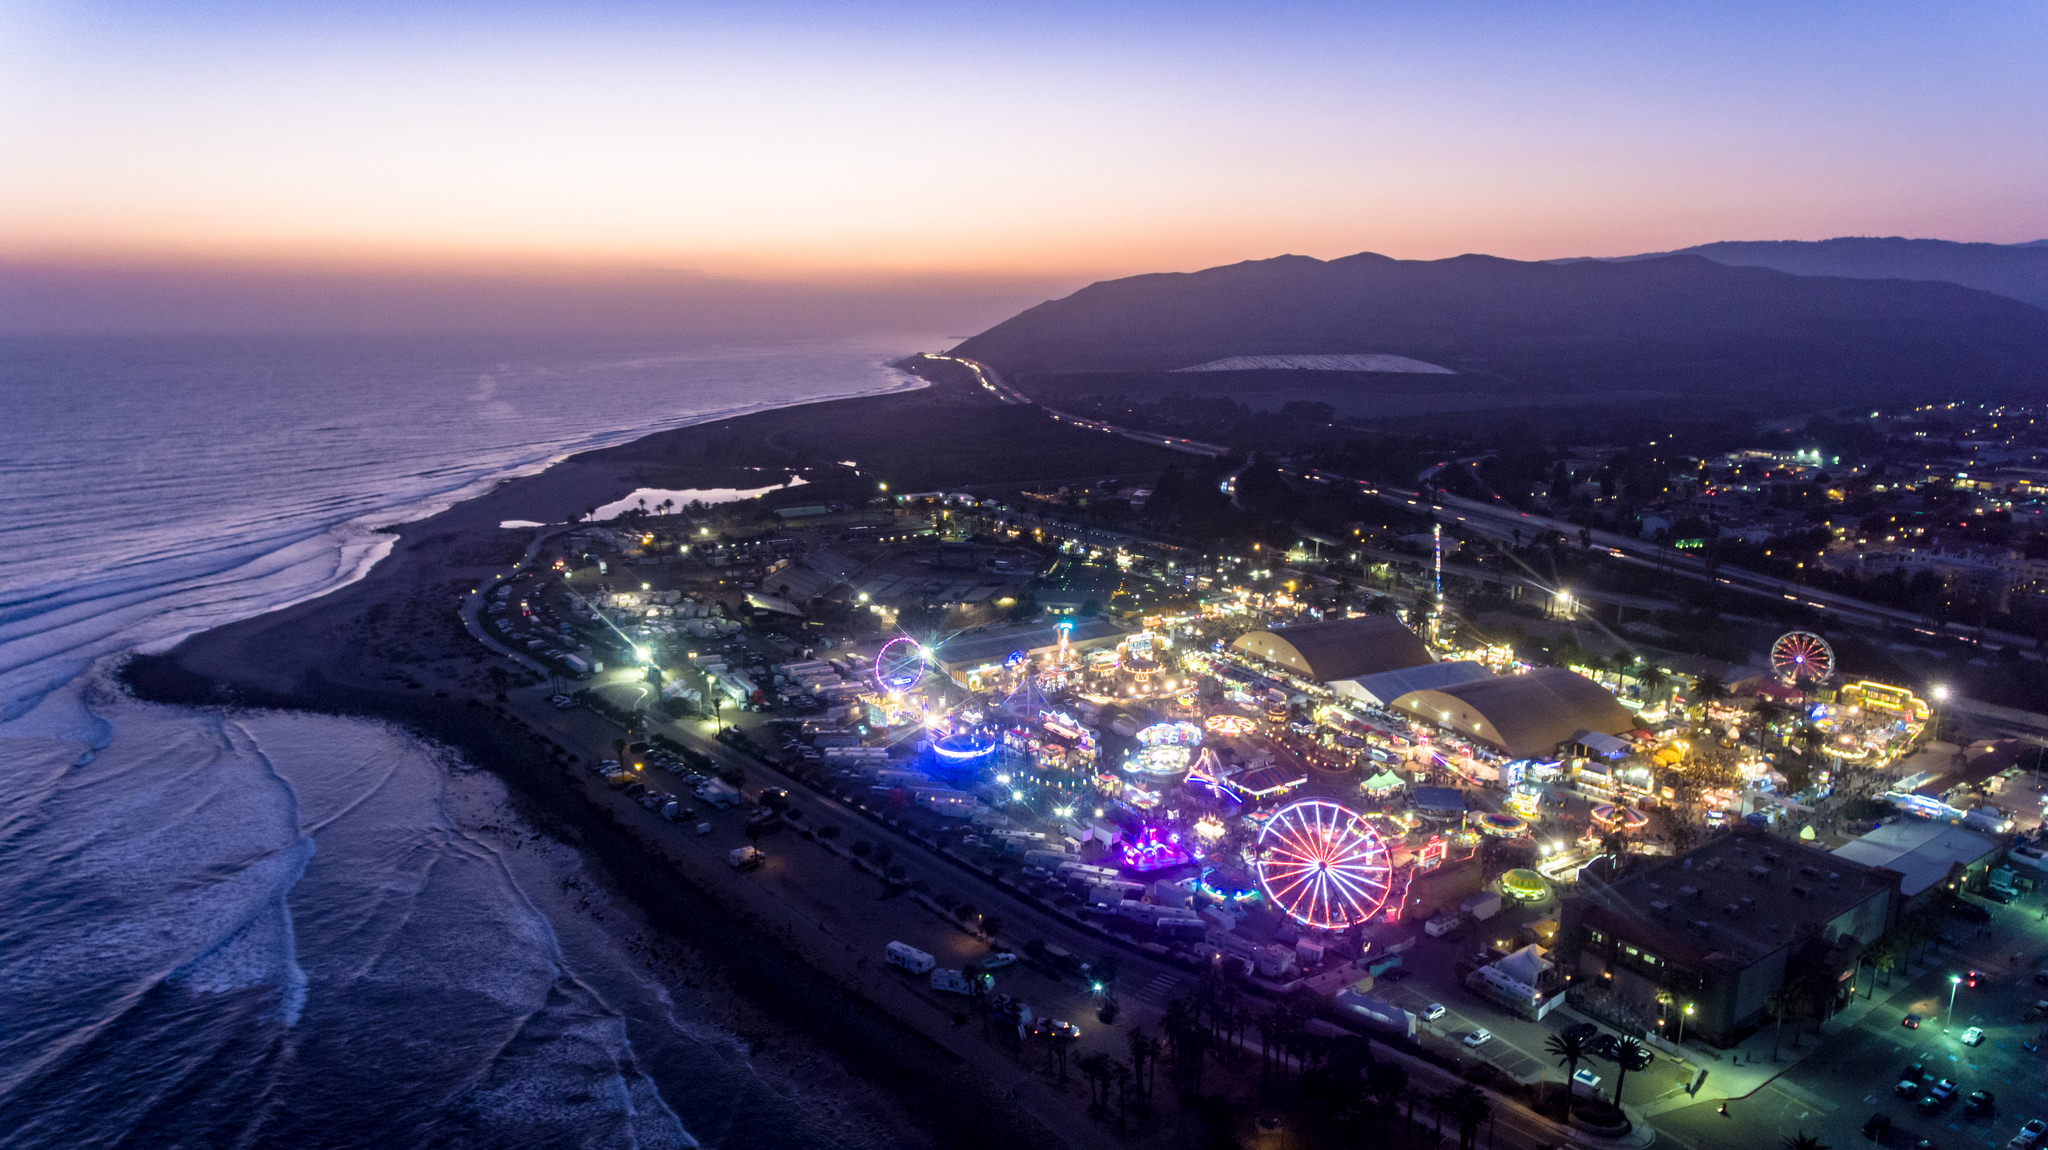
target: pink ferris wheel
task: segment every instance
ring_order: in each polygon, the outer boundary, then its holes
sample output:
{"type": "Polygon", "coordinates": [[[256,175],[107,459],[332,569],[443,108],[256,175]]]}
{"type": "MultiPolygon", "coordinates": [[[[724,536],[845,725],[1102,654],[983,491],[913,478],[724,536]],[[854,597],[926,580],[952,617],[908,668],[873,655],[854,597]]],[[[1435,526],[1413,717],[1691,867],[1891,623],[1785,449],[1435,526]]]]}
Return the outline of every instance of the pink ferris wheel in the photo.
{"type": "Polygon", "coordinates": [[[1273,905],[1301,924],[1319,929],[1341,929],[1367,921],[1383,906],[1392,889],[1392,864],[1387,848],[1371,824],[1343,805],[1324,799],[1303,799],[1280,809],[1268,822],[1255,845],[1260,886],[1273,905]]]}
{"type": "Polygon", "coordinates": [[[1771,649],[1770,659],[1773,672],[1780,681],[1788,686],[1802,687],[1818,685],[1832,676],[1835,669],[1835,655],[1830,645],[1819,635],[1805,631],[1791,631],[1778,638],[1771,649]]]}

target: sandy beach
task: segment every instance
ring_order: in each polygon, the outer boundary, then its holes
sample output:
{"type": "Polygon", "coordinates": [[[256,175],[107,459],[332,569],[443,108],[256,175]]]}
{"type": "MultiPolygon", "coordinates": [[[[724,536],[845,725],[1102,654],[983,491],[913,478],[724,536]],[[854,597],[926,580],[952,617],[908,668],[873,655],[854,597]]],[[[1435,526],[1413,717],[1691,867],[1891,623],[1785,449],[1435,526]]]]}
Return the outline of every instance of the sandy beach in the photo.
{"type": "Polygon", "coordinates": [[[780,941],[766,916],[748,917],[712,871],[699,873],[651,850],[623,813],[599,801],[565,801],[566,780],[545,736],[487,702],[480,672],[493,658],[462,629],[460,597],[520,557],[533,531],[501,529],[502,521],[563,524],[636,488],[759,488],[763,471],[812,476],[790,500],[864,500],[880,488],[910,492],[976,482],[1025,482],[1164,466],[1165,452],[1058,426],[1035,410],[999,404],[937,366],[933,387],[785,409],[651,435],[622,446],[581,455],[399,529],[393,550],[365,578],[327,596],[194,636],[163,655],[136,657],[123,672],[132,692],[150,700],[191,704],[233,704],[358,715],[393,721],[454,749],[501,780],[510,806],[525,823],[582,856],[599,905],[615,905],[633,924],[634,942],[656,977],[711,981],[728,990],[736,1028],[786,1064],[814,1066],[821,1057],[873,1090],[872,1110],[862,1120],[899,1126],[901,1145],[1043,1145],[1049,1132],[926,1031],[808,959],[802,947],[780,941]]]}

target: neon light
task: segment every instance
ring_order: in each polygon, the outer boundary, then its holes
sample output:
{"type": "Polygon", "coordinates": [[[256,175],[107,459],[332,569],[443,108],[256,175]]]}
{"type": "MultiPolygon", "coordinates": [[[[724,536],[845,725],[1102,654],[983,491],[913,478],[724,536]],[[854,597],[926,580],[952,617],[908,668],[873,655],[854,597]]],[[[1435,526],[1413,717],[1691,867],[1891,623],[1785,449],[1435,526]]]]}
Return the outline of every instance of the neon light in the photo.
{"type": "Polygon", "coordinates": [[[985,756],[995,749],[995,742],[978,733],[964,732],[947,735],[933,743],[932,750],[938,757],[954,762],[964,762],[985,756]]]}
{"type": "Polygon", "coordinates": [[[1123,861],[1127,868],[1139,871],[1149,871],[1182,865],[1190,861],[1190,855],[1180,844],[1179,833],[1170,833],[1156,825],[1147,825],[1125,843],[1122,849],[1123,861]]]}
{"type": "Polygon", "coordinates": [[[907,636],[899,636],[883,646],[876,656],[873,672],[876,683],[884,692],[901,692],[915,686],[923,677],[927,669],[926,654],[921,646],[907,636]]]}

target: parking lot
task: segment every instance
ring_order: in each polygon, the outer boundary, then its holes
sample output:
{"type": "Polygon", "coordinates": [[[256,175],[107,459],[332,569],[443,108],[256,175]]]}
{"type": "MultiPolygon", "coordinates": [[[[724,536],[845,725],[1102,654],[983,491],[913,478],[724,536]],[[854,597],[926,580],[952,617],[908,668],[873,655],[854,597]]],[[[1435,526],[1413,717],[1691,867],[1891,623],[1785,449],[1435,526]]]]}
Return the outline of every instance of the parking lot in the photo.
{"type": "MultiPolygon", "coordinates": [[[[1798,1128],[1838,1147],[1864,1140],[1865,1122],[1878,1113],[1891,1120],[1882,1144],[1902,1149],[1923,1141],[1937,1148],[2003,1148],[2030,1118],[2048,1118],[2048,1061],[2024,1044],[2038,1042],[2045,1024],[2029,1008],[2048,993],[2033,977],[2048,958],[2048,930],[2037,894],[2014,906],[1993,908],[1995,919],[1983,935],[1971,924],[1954,921],[1946,928],[1955,945],[1934,947],[1910,975],[1896,974],[1890,983],[1865,969],[1870,997],[1845,1010],[1842,1017],[1795,1044],[1791,1025],[1784,1032],[1781,1076],[1730,1103],[1730,1115],[1721,1117],[1714,1101],[1674,1109],[1654,1119],[1661,1133],[1699,1150],[1750,1150],[1798,1128]],[[1954,1098],[1927,1110],[1918,1105],[1943,1079],[1956,1083],[1954,1098]],[[1966,1102],[1971,1091],[1991,1093],[1991,1104],[1974,1113],[1966,1102]],[[1923,1069],[1909,1097],[1898,1086],[1915,1063],[1923,1069]],[[1973,970],[1982,972],[1976,987],[1950,981],[1973,970]],[[1962,1038],[1973,1026],[1983,1033],[1980,1045],[1965,1045],[1962,1038]],[[1916,1029],[1901,1024],[1908,1013],[1921,1017],[1916,1029]]],[[[1750,1063],[1768,1065],[1772,1032],[1767,1026],[1739,1050],[1750,1063]]]]}

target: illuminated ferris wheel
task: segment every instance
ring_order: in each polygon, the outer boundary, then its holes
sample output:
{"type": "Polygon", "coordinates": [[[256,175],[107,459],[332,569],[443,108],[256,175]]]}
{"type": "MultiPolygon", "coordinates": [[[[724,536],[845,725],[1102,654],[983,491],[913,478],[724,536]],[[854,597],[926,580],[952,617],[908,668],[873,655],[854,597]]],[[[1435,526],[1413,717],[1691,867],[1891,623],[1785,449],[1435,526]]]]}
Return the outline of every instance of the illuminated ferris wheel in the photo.
{"type": "Polygon", "coordinates": [[[875,682],[886,693],[897,693],[908,690],[922,680],[928,668],[926,652],[922,646],[908,637],[898,636],[883,646],[875,659],[873,671],[875,682]]]}
{"type": "Polygon", "coordinates": [[[1392,890],[1392,867],[1388,850],[1373,827],[1349,808],[1325,799],[1306,799],[1291,804],[1275,813],[1261,833],[1256,846],[1259,884],[1272,903],[1299,923],[1319,929],[1341,929],[1364,922],[1381,908],[1392,890]]]}
{"type": "Polygon", "coordinates": [[[1830,645],[1819,635],[1805,631],[1791,631],[1778,638],[1771,648],[1770,660],[1773,673],[1785,685],[1799,687],[1816,686],[1830,678],[1835,670],[1835,655],[1830,645]]]}

